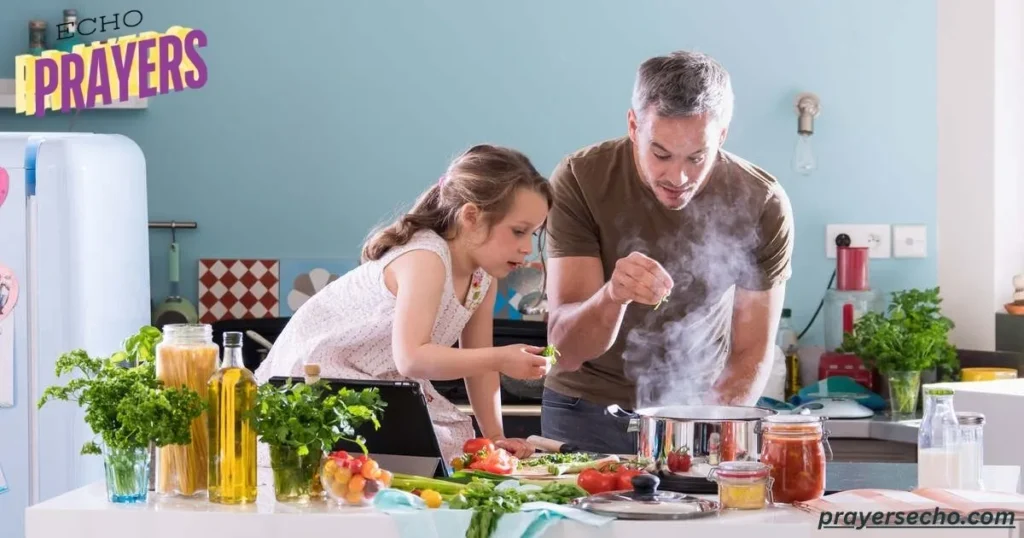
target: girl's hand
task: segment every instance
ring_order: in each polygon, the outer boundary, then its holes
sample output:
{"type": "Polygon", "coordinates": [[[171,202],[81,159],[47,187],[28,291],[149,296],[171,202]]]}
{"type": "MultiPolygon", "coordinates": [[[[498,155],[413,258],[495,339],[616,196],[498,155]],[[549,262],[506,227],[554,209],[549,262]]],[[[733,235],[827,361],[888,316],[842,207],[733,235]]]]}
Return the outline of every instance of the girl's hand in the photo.
{"type": "Polygon", "coordinates": [[[546,375],[550,368],[550,363],[546,357],[541,356],[543,348],[521,344],[513,344],[496,348],[496,354],[500,373],[515,379],[526,380],[540,379],[546,375]]]}
{"type": "Polygon", "coordinates": [[[493,440],[495,447],[504,449],[512,455],[520,459],[528,458],[534,454],[536,450],[534,446],[526,440],[517,438],[509,439],[502,438],[493,440]]]}

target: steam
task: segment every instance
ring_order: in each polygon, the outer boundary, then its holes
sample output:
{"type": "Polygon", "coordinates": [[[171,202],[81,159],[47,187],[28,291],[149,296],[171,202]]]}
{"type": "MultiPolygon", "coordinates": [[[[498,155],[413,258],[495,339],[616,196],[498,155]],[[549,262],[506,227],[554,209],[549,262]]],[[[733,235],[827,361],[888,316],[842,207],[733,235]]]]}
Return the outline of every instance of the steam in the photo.
{"type": "Polygon", "coordinates": [[[664,209],[651,205],[644,216],[626,215],[619,219],[618,226],[624,237],[619,246],[620,257],[636,250],[658,261],[672,276],[674,284],[669,300],[656,311],[642,305],[630,306],[624,322],[632,326],[625,338],[622,351],[625,376],[636,384],[636,407],[702,404],[722,371],[731,348],[732,308],[737,284],[757,278],[756,251],[760,238],[756,236],[759,213],[764,201],[763,190],[753,188],[749,181],[732,182],[726,175],[717,175],[709,180],[731,184],[710,184],[684,208],[669,216],[678,222],[678,231],[665,235],[652,244],[639,239],[636,218],[659,218],[664,209]]]}

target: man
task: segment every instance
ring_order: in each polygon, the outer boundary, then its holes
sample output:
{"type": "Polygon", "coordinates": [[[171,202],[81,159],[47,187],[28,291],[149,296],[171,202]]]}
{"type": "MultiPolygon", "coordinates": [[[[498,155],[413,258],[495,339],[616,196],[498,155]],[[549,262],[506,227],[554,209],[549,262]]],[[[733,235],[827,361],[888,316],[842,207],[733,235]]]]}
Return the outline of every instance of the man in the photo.
{"type": "Polygon", "coordinates": [[[773,346],[785,292],[793,246],[793,221],[788,197],[774,178],[758,167],[722,149],[731,119],[734,101],[729,74],[713,59],[700,53],[678,52],[645,61],[638,70],[628,117],[628,136],[583,148],[562,160],[551,177],[556,199],[548,220],[547,262],[550,341],[562,355],[545,382],[542,411],[542,435],[600,453],[636,453],[635,434],[627,432],[628,420],[605,412],[611,403],[627,410],[659,405],[754,405],[762,393],[771,367],[773,346]]]}

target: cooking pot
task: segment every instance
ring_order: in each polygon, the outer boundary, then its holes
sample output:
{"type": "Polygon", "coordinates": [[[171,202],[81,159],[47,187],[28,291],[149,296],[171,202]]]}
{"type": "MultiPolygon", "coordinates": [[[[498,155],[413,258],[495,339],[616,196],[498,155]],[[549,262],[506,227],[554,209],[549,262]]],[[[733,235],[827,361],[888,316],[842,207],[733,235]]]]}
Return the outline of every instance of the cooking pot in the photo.
{"type": "Polygon", "coordinates": [[[657,471],[669,471],[667,464],[669,455],[685,447],[694,464],[703,463],[714,465],[726,461],[759,460],[761,441],[759,424],[763,418],[777,414],[776,411],[756,407],[699,405],[695,406],[669,406],[642,408],[629,413],[614,404],[606,409],[611,415],[630,418],[628,431],[638,434],[637,456],[646,461],[657,471]]]}

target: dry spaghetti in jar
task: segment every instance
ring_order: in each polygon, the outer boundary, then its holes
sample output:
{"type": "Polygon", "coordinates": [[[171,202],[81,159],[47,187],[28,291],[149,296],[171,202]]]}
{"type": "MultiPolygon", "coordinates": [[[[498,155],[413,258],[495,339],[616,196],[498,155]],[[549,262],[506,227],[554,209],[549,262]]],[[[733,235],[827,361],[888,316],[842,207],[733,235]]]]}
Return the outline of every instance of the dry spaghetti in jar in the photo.
{"type": "MultiPolygon", "coordinates": [[[[208,381],[218,368],[219,347],[213,342],[212,326],[203,324],[171,324],[163,327],[163,340],[155,347],[156,376],[169,388],[186,387],[197,392],[204,403],[208,396],[208,381]]],[[[191,497],[207,493],[208,483],[209,440],[208,423],[208,414],[205,410],[190,426],[191,442],[186,445],[169,445],[158,448],[156,456],[155,490],[158,494],[191,497]]]]}

